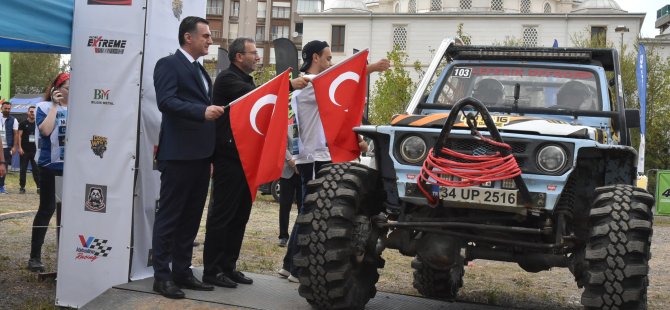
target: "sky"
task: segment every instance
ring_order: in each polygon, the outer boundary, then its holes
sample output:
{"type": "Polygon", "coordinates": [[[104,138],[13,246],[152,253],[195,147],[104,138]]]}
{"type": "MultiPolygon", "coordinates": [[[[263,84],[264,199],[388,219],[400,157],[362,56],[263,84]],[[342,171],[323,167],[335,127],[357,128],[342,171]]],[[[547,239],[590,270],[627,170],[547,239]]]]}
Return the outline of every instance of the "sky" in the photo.
{"type": "Polygon", "coordinates": [[[656,11],[665,5],[670,4],[670,0],[616,0],[620,7],[630,13],[647,13],[644,20],[641,31],[642,37],[653,37],[659,34],[659,30],[654,27],[656,20],[656,11]]]}

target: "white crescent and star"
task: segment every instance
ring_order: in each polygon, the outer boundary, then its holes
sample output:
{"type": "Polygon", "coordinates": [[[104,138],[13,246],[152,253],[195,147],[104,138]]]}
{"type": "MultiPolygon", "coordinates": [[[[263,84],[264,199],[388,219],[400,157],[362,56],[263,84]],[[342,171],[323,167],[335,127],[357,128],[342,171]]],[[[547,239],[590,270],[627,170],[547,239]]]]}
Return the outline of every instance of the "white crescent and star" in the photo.
{"type": "Polygon", "coordinates": [[[360,79],[360,77],[358,74],[351,71],[347,71],[339,75],[331,84],[329,88],[329,97],[333,104],[337,106],[342,106],[336,101],[335,97],[335,93],[340,85],[342,83],[347,80],[352,80],[358,83],[360,79]]]}
{"type": "Polygon", "coordinates": [[[277,95],[268,94],[262,97],[255,102],[251,109],[250,114],[250,122],[252,129],[258,133],[259,135],[264,136],[264,133],[262,133],[258,130],[256,122],[256,118],[258,113],[263,106],[270,104],[275,105],[277,100],[277,95]]]}

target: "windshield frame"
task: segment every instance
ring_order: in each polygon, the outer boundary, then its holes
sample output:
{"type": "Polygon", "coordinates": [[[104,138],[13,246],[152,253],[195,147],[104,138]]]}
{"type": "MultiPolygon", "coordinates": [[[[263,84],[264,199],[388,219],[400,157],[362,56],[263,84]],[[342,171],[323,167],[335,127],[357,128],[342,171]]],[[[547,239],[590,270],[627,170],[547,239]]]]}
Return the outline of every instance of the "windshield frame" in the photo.
{"type": "Polygon", "coordinates": [[[604,68],[594,65],[583,65],[560,63],[534,62],[505,61],[499,60],[481,60],[483,61],[471,60],[463,61],[459,60],[455,60],[447,64],[447,65],[436,80],[433,86],[427,94],[423,101],[418,105],[414,114],[422,114],[421,111],[426,110],[443,110],[447,111],[452,109],[453,104],[442,104],[426,103],[437,98],[440,92],[451,75],[450,74],[454,68],[467,66],[468,67],[501,67],[499,66],[520,68],[573,70],[582,71],[587,71],[593,74],[596,85],[595,94],[602,109],[598,111],[594,110],[558,109],[531,107],[506,107],[496,106],[486,107],[492,112],[517,113],[523,113],[549,115],[595,116],[596,117],[606,117],[611,118],[618,115],[618,112],[613,111],[613,103],[608,94],[608,89],[602,85],[606,79],[604,68]]]}

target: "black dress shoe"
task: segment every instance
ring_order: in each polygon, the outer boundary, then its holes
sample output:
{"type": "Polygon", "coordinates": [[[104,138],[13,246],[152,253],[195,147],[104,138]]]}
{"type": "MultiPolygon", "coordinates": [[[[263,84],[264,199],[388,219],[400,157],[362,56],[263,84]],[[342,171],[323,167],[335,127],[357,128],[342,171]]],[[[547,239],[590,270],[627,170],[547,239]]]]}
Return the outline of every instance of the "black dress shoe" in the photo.
{"type": "Polygon", "coordinates": [[[204,283],[199,280],[193,276],[191,275],[192,276],[186,278],[180,279],[175,279],[175,281],[174,281],[179,287],[187,289],[203,291],[210,291],[214,290],[214,286],[207,284],[204,283]]]}
{"type": "Polygon", "coordinates": [[[233,271],[228,273],[224,273],[225,275],[233,281],[237,283],[246,284],[252,284],[253,280],[250,278],[245,276],[242,272],[237,271],[233,271]]]}
{"type": "Polygon", "coordinates": [[[155,280],[153,286],[153,291],[158,293],[165,297],[175,299],[181,299],[185,297],[184,292],[180,290],[175,283],[175,282],[170,280],[164,281],[155,280]]]}
{"type": "Polygon", "coordinates": [[[203,275],[203,282],[211,284],[222,287],[231,288],[235,288],[237,287],[237,283],[236,283],[228,277],[222,273],[218,273],[218,274],[214,276],[208,275],[203,275]]]}

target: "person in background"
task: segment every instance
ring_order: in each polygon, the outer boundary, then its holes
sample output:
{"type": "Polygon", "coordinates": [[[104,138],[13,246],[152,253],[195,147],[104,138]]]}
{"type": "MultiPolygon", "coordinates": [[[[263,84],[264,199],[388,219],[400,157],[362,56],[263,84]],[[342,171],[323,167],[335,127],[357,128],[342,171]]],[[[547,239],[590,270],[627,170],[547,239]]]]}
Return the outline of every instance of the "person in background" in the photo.
{"type": "Polygon", "coordinates": [[[28,109],[28,118],[19,124],[18,136],[20,141],[19,145],[20,165],[20,174],[19,183],[20,187],[19,194],[25,194],[26,176],[27,168],[29,163],[31,164],[32,176],[37,188],[37,193],[41,192],[40,191],[39,169],[35,159],[36,147],[35,140],[36,142],[35,121],[35,107],[31,105],[28,109]]]}
{"type": "MultiPolygon", "coordinates": [[[[11,102],[2,100],[1,110],[2,112],[2,116],[0,120],[0,134],[2,141],[3,151],[5,170],[8,171],[8,167],[12,160],[12,156],[18,149],[18,121],[14,117],[10,115],[11,107],[11,102]]],[[[5,186],[5,175],[0,176],[0,194],[9,194],[5,186]]]]}
{"type": "Polygon", "coordinates": [[[281,177],[279,182],[280,184],[280,197],[279,202],[280,206],[279,217],[279,240],[278,245],[281,247],[286,247],[289,237],[288,229],[290,213],[293,202],[296,201],[298,211],[302,205],[302,190],[300,178],[295,162],[292,158],[291,152],[287,149],[285,153],[285,160],[281,177]]]}
{"type": "Polygon", "coordinates": [[[39,153],[38,162],[40,177],[40,201],[38,210],[33,221],[30,256],[28,263],[28,270],[35,272],[44,272],[44,266],[41,261],[41,252],[48,226],[54,211],[57,211],[57,228],[60,222],[60,212],[57,208],[56,176],[62,176],[65,151],[65,137],[67,125],[67,112],[69,101],[69,86],[70,74],[61,72],[54,80],[45,92],[45,101],[38,103],[36,110],[36,124],[39,131],[39,153]]]}
{"type": "Polygon", "coordinates": [[[190,16],[184,18],[180,24],[178,33],[179,49],[172,55],[161,58],[156,64],[153,75],[158,109],[163,113],[157,154],[158,168],[161,173],[160,197],[154,224],[152,241],[154,278],[153,290],[165,297],[176,299],[184,298],[185,294],[180,288],[204,291],[212,291],[214,287],[201,281],[194,276],[190,267],[192,261],[193,243],[198,232],[209,185],[211,158],[214,152],[215,134],[215,120],[224,114],[224,108],[211,105],[212,86],[209,76],[197,59],[208,54],[208,48],[213,43],[208,21],[200,17],[190,16]]]}

